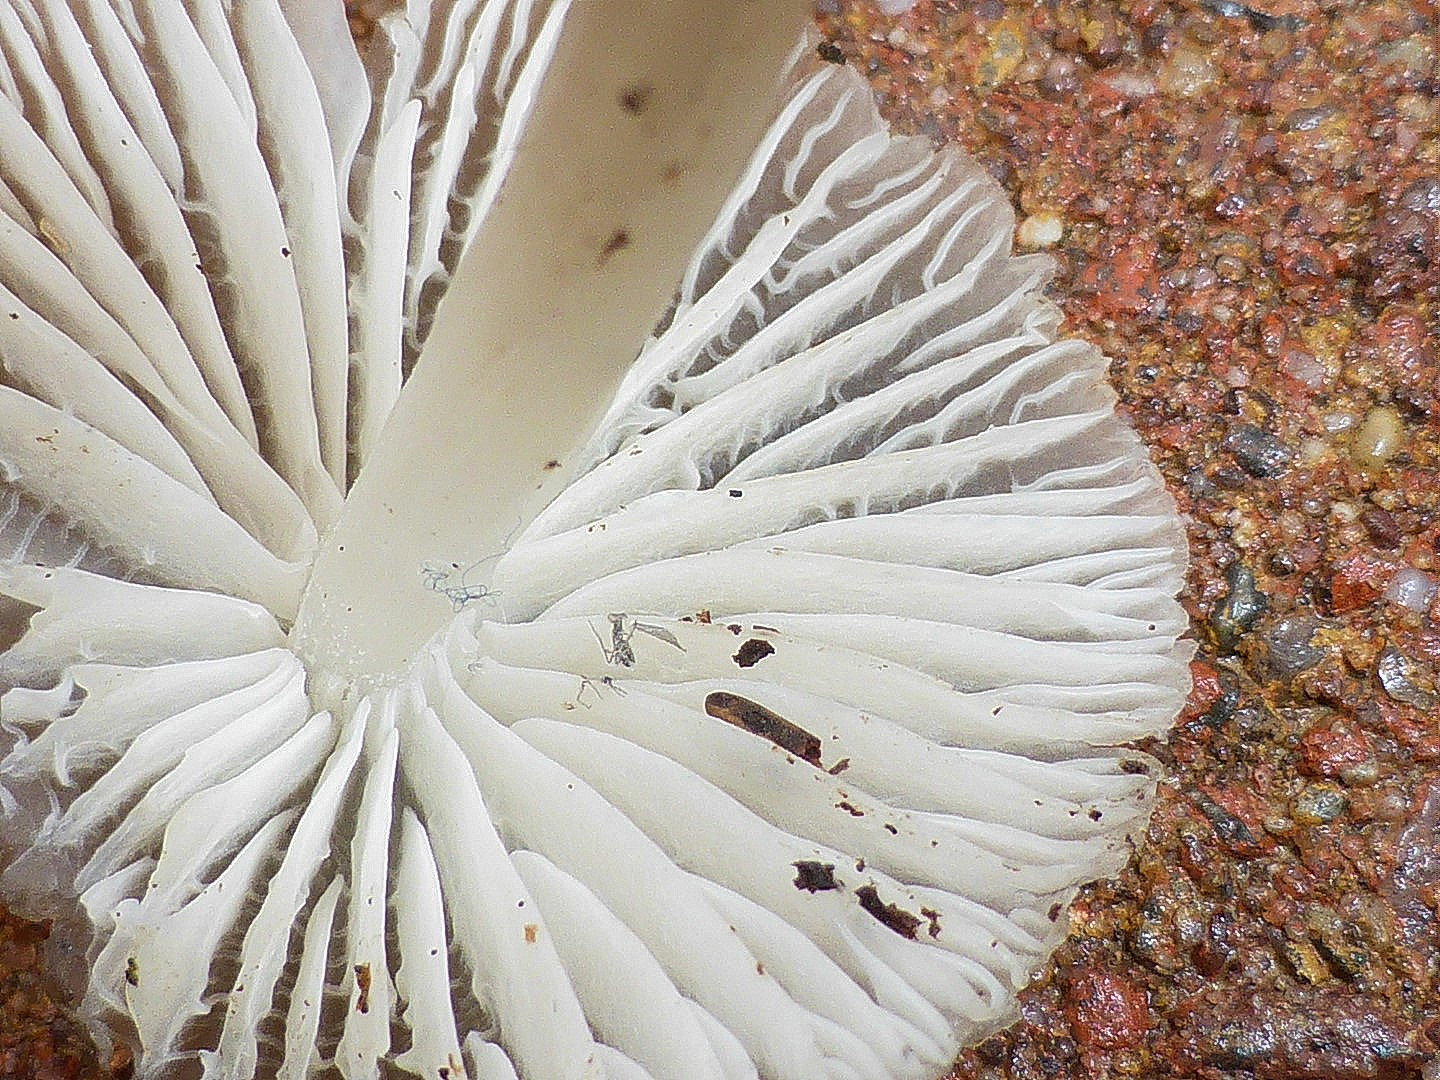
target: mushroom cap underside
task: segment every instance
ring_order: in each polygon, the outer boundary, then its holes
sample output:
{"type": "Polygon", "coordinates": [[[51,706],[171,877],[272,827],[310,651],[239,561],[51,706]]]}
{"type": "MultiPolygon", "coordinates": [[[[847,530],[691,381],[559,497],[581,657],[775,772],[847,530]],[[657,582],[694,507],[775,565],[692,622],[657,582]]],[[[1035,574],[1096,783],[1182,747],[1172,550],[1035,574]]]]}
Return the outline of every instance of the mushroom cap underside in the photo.
{"type": "Polygon", "coordinates": [[[1010,254],[1011,213],[996,185],[963,154],[888,135],[860,78],[831,65],[801,74],[683,273],[673,302],[559,467],[560,489],[484,560],[417,550],[395,585],[456,607],[398,674],[366,682],[332,678],[293,642],[292,622],[317,555],[403,386],[467,241],[478,232],[562,26],[563,4],[417,4],[377,22],[362,61],[339,22],[286,3],[0,6],[0,621],[0,791],[7,899],[59,914],[87,956],[80,1006],[99,1036],[132,1042],[142,1076],[375,1075],[383,1069],[485,1078],[937,1078],[963,1045],[997,1028],[1065,930],[1064,909],[1079,884],[1118,868],[1154,797],[1150,761],[1129,747],[1166,729],[1189,689],[1180,588],[1184,539],[1160,480],[1114,407],[1097,351],[1057,336],[1045,261],[1010,254]]]}

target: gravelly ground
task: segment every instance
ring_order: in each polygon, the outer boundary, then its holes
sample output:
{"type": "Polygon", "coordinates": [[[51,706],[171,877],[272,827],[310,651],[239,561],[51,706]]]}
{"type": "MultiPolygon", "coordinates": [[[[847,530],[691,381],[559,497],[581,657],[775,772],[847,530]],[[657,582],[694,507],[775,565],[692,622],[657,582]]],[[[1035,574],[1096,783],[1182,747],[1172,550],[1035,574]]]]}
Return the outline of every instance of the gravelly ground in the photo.
{"type": "MultiPolygon", "coordinates": [[[[871,6],[827,0],[822,23],[840,56],[870,73],[896,126],[960,142],[979,154],[1016,199],[1021,246],[1050,249],[1060,264],[1054,291],[1072,326],[1109,352],[1116,390],[1167,477],[1190,529],[1193,563],[1186,600],[1201,646],[1192,701],[1169,741],[1151,748],[1170,770],[1148,839],[1119,879],[1088,889],[1073,913],[1071,938],[1024,1002],[1021,1022],[962,1057],[954,1078],[1204,1077],[1267,1080],[1437,1079],[1440,1050],[1440,522],[1440,360],[1440,71],[1436,4],[1420,0],[1340,5],[1307,0],[1071,3],[921,0],[907,17],[884,20],[871,6]]],[[[127,1060],[99,1063],[43,988],[39,927],[0,916],[0,1079],[125,1075],[127,1060]]]]}

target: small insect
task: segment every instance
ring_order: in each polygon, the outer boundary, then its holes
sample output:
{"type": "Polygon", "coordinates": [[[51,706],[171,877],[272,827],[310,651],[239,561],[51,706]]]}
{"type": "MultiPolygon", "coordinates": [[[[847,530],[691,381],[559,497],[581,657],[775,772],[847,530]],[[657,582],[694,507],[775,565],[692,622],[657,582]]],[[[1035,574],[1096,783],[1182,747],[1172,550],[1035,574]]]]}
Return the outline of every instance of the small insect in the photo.
{"type": "Polygon", "coordinates": [[[673,646],[682,652],[686,651],[674,634],[664,626],[640,622],[623,613],[610,613],[607,617],[610,624],[609,643],[591,623],[591,628],[599,644],[606,663],[624,667],[633,667],[637,661],[632,644],[633,636],[638,632],[646,634],[673,646]]]}
{"type": "MultiPolygon", "coordinates": [[[[585,695],[587,691],[592,695],[597,704],[600,699],[600,692],[596,687],[596,681],[586,676],[581,676],[580,685],[572,702],[565,702],[565,708],[572,709],[577,705],[589,709],[593,707],[591,702],[585,700],[585,695]]],[[[619,696],[625,696],[627,692],[615,682],[611,676],[601,676],[598,681],[600,685],[609,689],[619,696]]]]}

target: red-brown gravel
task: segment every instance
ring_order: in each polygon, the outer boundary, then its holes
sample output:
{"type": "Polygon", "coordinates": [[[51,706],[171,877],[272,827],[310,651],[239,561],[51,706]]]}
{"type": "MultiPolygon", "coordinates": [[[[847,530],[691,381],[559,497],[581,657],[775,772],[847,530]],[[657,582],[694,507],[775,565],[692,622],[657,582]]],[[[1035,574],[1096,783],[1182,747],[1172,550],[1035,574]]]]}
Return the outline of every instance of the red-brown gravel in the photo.
{"type": "MultiPolygon", "coordinates": [[[[1167,478],[1189,527],[1193,561],[1186,601],[1201,645],[1192,700],[1169,741],[1152,748],[1170,770],[1146,842],[1119,879],[1088,888],[1072,912],[1072,936],[1023,1001],[1021,1022],[961,1057],[955,1079],[1143,1077],[1328,1080],[1416,1079],[1440,1051],[1440,490],[1440,363],[1440,71],[1436,4],[1422,0],[1345,4],[1311,0],[1050,2],[921,0],[908,16],[884,20],[867,4],[822,0],[824,30],[849,63],[869,72],[896,126],[960,142],[983,158],[1017,203],[1021,245],[1047,247],[1060,264],[1054,291],[1072,327],[1108,351],[1115,388],[1167,478]]],[[[42,990],[36,926],[0,919],[0,1079],[125,1075],[129,1062],[97,1063],[42,990]]]]}

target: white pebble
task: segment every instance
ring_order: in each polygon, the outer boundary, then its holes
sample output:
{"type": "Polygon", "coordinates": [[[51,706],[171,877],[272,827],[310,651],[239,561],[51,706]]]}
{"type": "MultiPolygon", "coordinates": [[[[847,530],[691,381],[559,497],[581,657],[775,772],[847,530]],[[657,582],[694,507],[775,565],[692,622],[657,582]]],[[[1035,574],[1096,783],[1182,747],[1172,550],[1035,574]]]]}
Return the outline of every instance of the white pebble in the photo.
{"type": "Polygon", "coordinates": [[[1019,225],[1016,238],[1019,247],[1032,250],[1053,246],[1059,242],[1063,234],[1064,224],[1060,216],[1052,211],[1041,211],[1028,217],[1019,225]]]}
{"type": "Polygon", "coordinates": [[[1440,583],[1424,572],[1414,568],[1407,567],[1402,569],[1395,574],[1384,593],[1387,600],[1415,611],[1426,611],[1440,589],[1440,583]]]}

